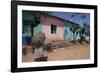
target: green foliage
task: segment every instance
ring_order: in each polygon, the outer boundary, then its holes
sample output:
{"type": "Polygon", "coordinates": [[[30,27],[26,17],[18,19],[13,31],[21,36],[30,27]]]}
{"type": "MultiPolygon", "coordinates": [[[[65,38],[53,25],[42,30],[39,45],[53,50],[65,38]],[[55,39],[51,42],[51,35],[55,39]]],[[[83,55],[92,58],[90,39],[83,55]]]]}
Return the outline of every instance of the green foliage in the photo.
{"type": "Polygon", "coordinates": [[[34,12],[34,15],[36,19],[36,24],[40,21],[41,17],[41,15],[48,15],[52,12],[49,12],[39,11],[35,11],[37,12],[34,12]]]}

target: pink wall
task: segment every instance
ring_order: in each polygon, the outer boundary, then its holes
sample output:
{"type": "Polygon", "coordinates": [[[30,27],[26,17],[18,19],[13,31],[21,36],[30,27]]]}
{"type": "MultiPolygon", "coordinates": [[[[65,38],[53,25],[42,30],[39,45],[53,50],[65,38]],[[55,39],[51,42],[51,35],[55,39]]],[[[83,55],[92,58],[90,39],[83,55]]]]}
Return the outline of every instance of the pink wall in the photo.
{"type": "Polygon", "coordinates": [[[41,21],[42,27],[42,32],[45,33],[46,37],[46,41],[60,40],[64,40],[64,21],[54,17],[50,16],[42,16],[42,23],[41,21]],[[51,24],[56,25],[57,25],[57,29],[55,34],[52,34],[51,31],[51,24]]]}

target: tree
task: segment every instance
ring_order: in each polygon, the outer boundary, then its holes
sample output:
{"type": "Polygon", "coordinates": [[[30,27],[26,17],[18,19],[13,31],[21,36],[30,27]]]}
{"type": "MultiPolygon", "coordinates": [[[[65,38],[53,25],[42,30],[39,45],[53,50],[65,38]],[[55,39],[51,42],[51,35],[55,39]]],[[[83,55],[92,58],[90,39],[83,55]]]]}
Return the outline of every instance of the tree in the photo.
{"type": "Polygon", "coordinates": [[[36,27],[39,23],[40,25],[41,19],[41,15],[48,15],[52,12],[43,12],[37,11],[33,11],[31,12],[34,17],[34,19],[31,23],[30,25],[31,31],[30,29],[31,33],[31,40],[34,35],[34,27],[36,27]]]}
{"type": "MultiPolygon", "coordinates": [[[[83,25],[80,31],[80,35],[82,40],[86,39],[85,38],[85,36],[89,36],[90,39],[90,25],[88,23],[84,22],[83,21],[83,25]]],[[[82,20],[86,19],[88,17],[84,14],[81,14],[80,17],[82,20]]]]}
{"type": "Polygon", "coordinates": [[[73,35],[73,40],[76,40],[77,34],[78,36],[78,31],[80,28],[80,26],[79,25],[75,26],[74,25],[69,29],[72,31],[73,35]],[[75,35],[75,33],[76,33],[76,34],[75,35]]]}
{"type": "Polygon", "coordinates": [[[40,23],[41,13],[41,12],[34,11],[36,12],[32,12],[34,19],[30,25],[31,31],[30,29],[31,33],[31,40],[34,35],[34,27],[35,27],[40,23]]]}
{"type": "MultiPolygon", "coordinates": [[[[72,32],[73,30],[73,35],[76,31],[78,33],[79,31],[81,39],[84,39],[84,35],[86,35],[90,36],[90,28],[89,24],[88,24],[85,22],[83,22],[83,26],[78,27],[80,28],[75,28],[71,27],[73,28],[72,32]]],[[[83,20],[87,18],[87,16],[85,14],[81,13],[73,13],[71,16],[71,18],[73,18],[77,16],[78,17],[82,19],[80,20],[83,20]]],[[[73,21],[75,21],[74,18],[73,21]]]]}
{"type": "MultiPolygon", "coordinates": [[[[76,40],[76,37],[78,35],[78,31],[80,27],[79,25],[72,24],[72,27],[70,29],[73,33],[73,40],[76,40]],[[75,34],[76,32],[76,35],[75,34]]],[[[71,16],[71,18],[73,18],[73,22],[75,22],[75,18],[74,17],[75,17],[79,14],[77,13],[73,13],[71,16]]]]}
{"type": "MultiPolygon", "coordinates": [[[[72,27],[70,29],[73,33],[73,41],[74,39],[75,29],[72,23],[72,27]]],[[[73,20],[74,21],[75,14],[72,14],[71,17],[73,20]]]]}
{"type": "Polygon", "coordinates": [[[90,25],[86,23],[84,23],[83,26],[82,25],[79,32],[81,40],[80,41],[81,43],[84,39],[84,41],[89,42],[90,40],[90,25]],[[87,40],[87,38],[88,38],[88,39],[87,40]]]}

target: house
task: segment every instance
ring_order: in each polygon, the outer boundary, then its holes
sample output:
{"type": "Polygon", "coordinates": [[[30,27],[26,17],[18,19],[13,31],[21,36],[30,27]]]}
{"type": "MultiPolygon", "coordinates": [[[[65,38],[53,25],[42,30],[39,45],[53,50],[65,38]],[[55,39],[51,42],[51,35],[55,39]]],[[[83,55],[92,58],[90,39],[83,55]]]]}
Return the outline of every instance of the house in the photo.
{"type": "MultiPolygon", "coordinates": [[[[40,23],[38,25],[34,26],[33,34],[35,35],[36,33],[40,32],[45,33],[46,39],[46,41],[50,41],[61,40],[72,41],[74,37],[73,36],[73,32],[70,30],[73,26],[76,27],[80,25],[73,22],[66,20],[63,19],[55,16],[49,15],[41,15],[40,23]]],[[[22,15],[23,20],[22,18],[23,22],[23,37],[22,35],[23,39],[23,43],[26,44],[31,42],[31,30],[30,32],[31,28],[30,27],[32,23],[35,19],[34,15],[30,12],[25,11],[24,10],[22,14],[23,16],[22,15]]],[[[79,34],[76,36],[76,41],[78,39],[80,39],[79,34]]],[[[76,35],[76,33],[74,34],[76,35]]]]}

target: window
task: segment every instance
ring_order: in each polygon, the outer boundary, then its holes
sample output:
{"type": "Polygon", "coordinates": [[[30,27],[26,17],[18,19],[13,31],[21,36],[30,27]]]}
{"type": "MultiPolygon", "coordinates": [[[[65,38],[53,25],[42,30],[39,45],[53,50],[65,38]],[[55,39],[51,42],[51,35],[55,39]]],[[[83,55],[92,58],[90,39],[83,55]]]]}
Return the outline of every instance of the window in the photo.
{"type": "Polygon", "coordinates": [[[56,33],[57,26],[52,24],[51,25],[51,32],[52,34],[56,33]]]}

